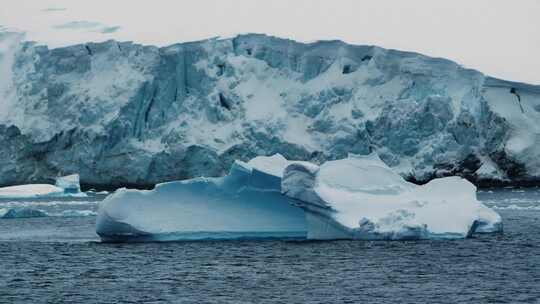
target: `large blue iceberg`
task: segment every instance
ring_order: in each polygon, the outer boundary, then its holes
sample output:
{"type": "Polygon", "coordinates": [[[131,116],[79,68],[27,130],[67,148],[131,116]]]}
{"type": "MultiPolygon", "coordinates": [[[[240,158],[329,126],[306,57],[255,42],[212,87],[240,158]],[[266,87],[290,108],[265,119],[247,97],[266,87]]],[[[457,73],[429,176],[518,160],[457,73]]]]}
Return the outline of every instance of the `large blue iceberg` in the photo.
{"type": "Polygon", "coordinates": [[[502,232],[502,222],[499,215],[476,200],[476,188],[466,180],[456,177],[437,179],[422,187],[409,183],[383,163],[375,154],[367,156],[350,156],[345,159],[327,162],[320,166],[307,162],[291,162],[279,155],[255,158],[247,163],[236,161],[227,176],[219,178],[202,178],[159,184],[152,190],[136,190],[120,189],[108,197],[100,204],[96,226],[96,231],[103,241],[146,241],[263,238],[328,240],[326,239],[411,239],[465,238],[476,232],[502,232]]]}
{"type": "Polygon", "coordinates": [[[227,176],[219,178],[197,178],[190,180],[158,184],[154,190],[138,190],[120,189],[105,199],[100,205],[96,226],[96,231],[104,241],[174,240],[227,239],[256,238],[305,239],[307,234],[304,212],[299,208],[289,204],[287,198],[280,193],[281,174],[284,168],[281,164],[281,155],[268,158],[257,158],[247,163],[236,161],[227,176]],[[276,161],[281,169],[276,172],[276,161]]]}

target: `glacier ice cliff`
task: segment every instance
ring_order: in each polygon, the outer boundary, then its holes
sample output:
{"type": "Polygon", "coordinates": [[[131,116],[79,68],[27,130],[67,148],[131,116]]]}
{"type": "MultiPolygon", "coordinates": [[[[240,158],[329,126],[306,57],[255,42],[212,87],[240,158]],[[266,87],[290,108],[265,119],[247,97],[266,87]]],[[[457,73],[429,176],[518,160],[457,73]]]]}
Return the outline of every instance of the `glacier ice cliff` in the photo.
{"type": "Polygon", "coordinates": [[[374,153],[368,156],[353,156],[340,160],[326,162],[320,166],[304,161],[290,162],[280,155],[269,157],[258,157],[246,163],[236,160],[227,176],[218,178],[201,178],[158,184],[154,190],[119,189],[100,203],[96,225],[96,231],[103,241],[150,241],[261,238],[328,240],[337,239],[357,239],[382,240],[461,238],[468,237],[477,232],[502,232],[502,221],[499,215],[476,200],[476,187],[461,177],[448,177],[435,179],[422,186],[409,183],[383,163],[374,153]]]}
{"type": "Polygon", "coordinates": [[[463,238],[470,236],[474,233],[483,233],[502,232],[502,219],[496,212],[476,200],[476,187],[468,181],[459,177],[447,177],[435,179],[422,186],[407,182],[392,170],[374,153],[367,156],[351,155],[345,159],[326,162],[320,166],[303,163],[294,163],[288,166],[283,174],[282,187],[283,194],[290,198],[293,204],[302,208],[306,213],[308,239],[390,239],[388,240],[463,238]]]}
{"type": "Polygon", "coordinates": [[[126,186],[148,187],[161,182],[203,176],[223,176],[235,159],[246,161],[256,156],[280,153],[289,159],[299,159],[317,163],[346,157],[348,153],[366,155],[376,151],[384,162],[410,181],[424,183],[438,177],[457,175],[465,177],[479,185],[507,184],[530,185],[540,183],[540,93],[540,87],[496,79],[448,60],[373,46],[350,45],[340,41],[321,41],[307,44],[259,34],[248,34],[226,39],[212,39],[160,47],[113,41],[83,44],[53,49],[27,41],[20,34],[3,32],[0,38],[0,185],[51,182],[54,176],[79,172],[82,185],[99,189],[126,186]]]}

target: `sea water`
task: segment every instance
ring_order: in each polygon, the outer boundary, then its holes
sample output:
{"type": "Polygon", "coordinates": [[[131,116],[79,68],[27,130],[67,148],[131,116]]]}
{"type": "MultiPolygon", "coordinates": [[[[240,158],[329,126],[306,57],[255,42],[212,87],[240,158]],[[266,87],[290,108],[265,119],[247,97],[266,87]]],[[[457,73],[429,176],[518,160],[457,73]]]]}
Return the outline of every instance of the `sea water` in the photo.
{"type": "Polygon", "coordinates": [[[0,303],[540,303],[540,191],[536,189],[488,189],[479,191],[478,198],[497,210],[503,218],[505,233],[497,235],[480,235],[470,239],[447,241],[345,241],[316,242],[296,241],[221,241],[115,244],[101,243],[94,231],[95,216],[101,196],[74,199],[14,200],[0,200],[0,208],[27,207],[43,211],[49,216],[36,218],[0,219],[0,303]]]}

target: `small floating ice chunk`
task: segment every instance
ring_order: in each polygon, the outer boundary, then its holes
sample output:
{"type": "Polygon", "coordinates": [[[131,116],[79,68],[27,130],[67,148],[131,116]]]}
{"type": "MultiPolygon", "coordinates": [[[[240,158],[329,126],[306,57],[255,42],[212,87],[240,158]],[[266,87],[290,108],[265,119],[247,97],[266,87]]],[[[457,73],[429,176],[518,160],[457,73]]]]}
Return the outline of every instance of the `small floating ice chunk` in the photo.
{"type": "Polygon", "coordinates": [[[28,198],[44,196],[60,196],[64,194],[64,189],[53,185],[45,184],[30,184],[26,185],[22,185],[5,187],[0,188],[0,198],[28,198]]]}
{"type": "Polygon", "coordinates": [[[93,189],[86,191],[87,194],[96,195],[107,195],[111,192],[105,191],[97,191],[94,189],[93,189]]]}
{"type": "Polygon", "coordinates": [[[56,185],[44,184],[32,184],[4,187],[0,188],[0,198],[25,198],[48,197],[59,197],[63,196],[82,197],[86,197],[85,193],[80,192],[79,176],[77,173],[72,175],[57,178],[56,185]]]}
{"type": "Polygon", "coordinates": [[[58,177],[56,180],[56,186],[63,189],[65,193],[79,193],[81,192],[80,185],[80,178],[78,174],[73,174],[68,176],[58,177]]]}

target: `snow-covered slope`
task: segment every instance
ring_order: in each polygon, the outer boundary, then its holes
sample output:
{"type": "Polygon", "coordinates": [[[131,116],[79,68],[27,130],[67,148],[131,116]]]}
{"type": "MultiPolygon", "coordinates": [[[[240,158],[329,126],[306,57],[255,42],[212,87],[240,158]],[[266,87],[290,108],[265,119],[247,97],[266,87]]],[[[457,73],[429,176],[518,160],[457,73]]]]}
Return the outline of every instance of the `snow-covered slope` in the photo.
{"type": "Polygon", "coordinates": [[[497,80],[444,59],[370,46],[349,45],[339,41],[322,41],[308,44],[256,34],[178,44],[160,48],[125,42],[108,41],[53,49],[27,42],[18,34],[2,33],[0,37],[0,143],[0,184],[7,184],[48,181],[59,174],[80,173],[82,183],[96,187],[130,185],[145,186],[160,182],[202,176],[222,176],[235,159],[247,160],[256,156],[280,153],[289,159],[298,159],[316,162],[347,157],[347,153],[366,154],[377,152],[384,162],[409,180],[425,182],[435,177],[458,174],[484,184],[492,183],[531,184],[540,181],[539,141],[540,87],[497,80]]]}

